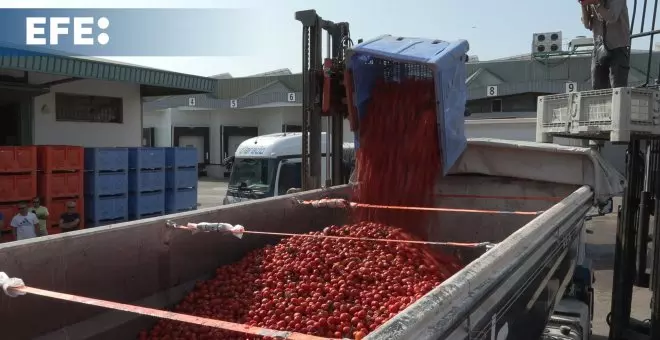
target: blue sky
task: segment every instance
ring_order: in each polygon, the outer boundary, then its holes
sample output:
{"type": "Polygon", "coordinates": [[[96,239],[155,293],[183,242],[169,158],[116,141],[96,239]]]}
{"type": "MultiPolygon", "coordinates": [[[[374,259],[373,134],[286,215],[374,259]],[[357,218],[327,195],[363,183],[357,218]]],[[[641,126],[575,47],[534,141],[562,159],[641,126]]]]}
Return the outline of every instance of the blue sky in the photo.
{"type": "MultiPolygon", "coordinates": [[[[335,22],[346,21],[350,23],[353,41],[359,38],[367,39],[384,34],[441,39],[446,40],[467,39],[471,47],[470,53],[484,60],[525,53],[531,50],[532,33],[537,32],[562,31],[565,42],[576,36],[591,34],[580,24],[580,7],[576,0],[544,1],[534,0],[530,1],[510,0],[488,1],[462,0],[409,0],[405,1],[347,0],[287,0],[277,1],[255,0],[111,0],[78,1],[70,0],[0,0],[0,7],[32,8],[148,8],[152,7],[193,8],[229,7],[251,8],[255,9],[255,21],[236,28],[235,34],[239,35],[247,30],[256,30],[261,40],[252,42],[260,47],[257,55],[242,57],[115,57],[110,59],[180,72],[207,76],[227,72],[235,76],[244,76],[280,68],[290,68],[294,73],[301,70],[301,24],[294,20],[294,11],[314,8],[324,18],[335,22]]],[[[649,40],[639,38],[632,47],[646,49],[649,40]]],[[[650,3],[646,21],[646,30],[650,29],[652,6],[650,3]]],[[[638,5],[638,17],[635,30],[639,31],[640,13],[643,5],[641,0],[638,5]]],[[[213,44],[213,32],[208,32],[208,41],[213,44]]],[[[634,1],[628,1],[631,16],[634,1]]],[[[656,28],[660,28],[660,19],[656,28]]]]}

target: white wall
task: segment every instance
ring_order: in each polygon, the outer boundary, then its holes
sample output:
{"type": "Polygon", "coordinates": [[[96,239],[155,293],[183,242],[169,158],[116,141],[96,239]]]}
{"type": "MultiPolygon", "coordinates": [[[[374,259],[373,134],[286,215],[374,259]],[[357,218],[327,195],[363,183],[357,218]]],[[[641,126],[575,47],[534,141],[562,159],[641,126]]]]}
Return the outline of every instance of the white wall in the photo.
{"type": "MultiPolygon", "coordinates": [[[[140,89],[139,84],[131,84],[85,79],[53,86],[50,93],[34,98],[33,106],[34,112],[34,128],[33,132],[34,144],[38,145],[57,144],[77,145],[90,147],[135,146],[141,146],[142,124],[140,89]],[[55,120],[56,105],[55,99],[55,93],[66,93],[105,96],[123,97],[123,124],[107,123],[59,122],[55,120]]],[[[64,78],[45,74],[29,73],[29,82],[35,84],[48,82],[64,78]]]]}
{"type": "Polygon", "coordinates": [[[168,147],[173,146],[172,141],[172,109],[167,109],[151,112],[145,112],[143,116],[143,127],[148,128],[154,128],[154,146],[161,147],[168,147]]]}
{"type": "Polygon", "coordinates": [[[505,119],[466,120],[465,127],[465,135],[469,138],[491,138],[526,141],[535,141],[536,137],[536,119],[532,118],[524,122],[504,122],[511,120],[505,119]]]}

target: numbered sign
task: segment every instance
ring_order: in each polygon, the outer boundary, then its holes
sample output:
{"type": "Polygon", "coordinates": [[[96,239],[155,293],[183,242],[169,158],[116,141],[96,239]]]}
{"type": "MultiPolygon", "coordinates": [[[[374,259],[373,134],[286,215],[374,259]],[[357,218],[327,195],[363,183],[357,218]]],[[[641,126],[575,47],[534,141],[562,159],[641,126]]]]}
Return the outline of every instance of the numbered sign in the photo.
{"type": "Polygon", "coordinates": [[[565,85],[565,92],[567,93],[576,92],[578,89],[577,83],[575,82],[567,82],[565,85]]]}
{"type": "Polygon", "coordinates": [[[498,86],[492,85],[491,86],[487,86],[487,91],[486,96],[489,97],[498,96],[498,86]]]}
{"type": "Polygon", "coordinates": [[[296,98],[295,93],[288,93],[287,98],[288,102],[295,102],[296,100],[296,98]]]}
{"type": "Polygon", "coordinates": [[[191,96],[188,100],[188,106],[194,107],[196,104],[196,98],[192,97],[191,96]]]}
{"type": "Polygon", "coordinates": [[[236,99],[232,99],[231,101],[230,99],[230,108],[237,108],[238,106],[237,100],[236,99]]]}

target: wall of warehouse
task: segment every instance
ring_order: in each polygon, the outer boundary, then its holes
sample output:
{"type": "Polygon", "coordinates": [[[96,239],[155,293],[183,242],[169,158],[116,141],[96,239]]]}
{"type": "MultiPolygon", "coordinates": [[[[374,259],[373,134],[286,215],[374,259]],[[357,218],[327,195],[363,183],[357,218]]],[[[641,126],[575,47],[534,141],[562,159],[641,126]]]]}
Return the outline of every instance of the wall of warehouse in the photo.
{"type": "MultiPolygon", "coordinates": [[[[131,84],[85,79],[53,86],[50,93],[41,96],[35,97],[33,103],[34,125],[33,136],[36,145],[50,144],[65,144],[91,147],[134,146],[141,146],[142,125],[140,88],[139,84],[131,84]],[[57,92],[76,94],[123,97],[123,123],[58,122],[55,118],[56,107],[55,96],[57,92]]],[[[65,78],[60,76],[36,73],[30,73],[28,76],[29,82],[34,84],[50,82],[65,78]]]]}
{"type": "MultiPolygon", "coordinates": [[[[144,128],[154,128],[155,139],[154,137],[155,146],[165,147],[173,145],[172,127],[209,127],[210,151],[210,164],[219,164],[224,159],[221,132],[223,127],[257,127],[259,135],[282,132],[282,125],[302,125],[301,106],[284,106],[276,107],[234,110],[236,109],[213,110],[189,109],[169,109],[150,112],[144,112],[143,124],[144,128]]],[[[344,141],[353,142],[353,134],[350,130],[349,124],[346,120],[343,127],[344,135],[344,141]]],[[[325,119],[323,119],[323,129],[325,130],[325,119]]]]}
{"type": "Polygon", "coordinates": [[[490,138],[514,140],[527,141],[535,141],[536,137],[536,119],[528,119],[523,122],[504,122],[510,120],[485,119],[483,120],[466,120],[465,127],[465,133],[467,138],[490,138]]]}

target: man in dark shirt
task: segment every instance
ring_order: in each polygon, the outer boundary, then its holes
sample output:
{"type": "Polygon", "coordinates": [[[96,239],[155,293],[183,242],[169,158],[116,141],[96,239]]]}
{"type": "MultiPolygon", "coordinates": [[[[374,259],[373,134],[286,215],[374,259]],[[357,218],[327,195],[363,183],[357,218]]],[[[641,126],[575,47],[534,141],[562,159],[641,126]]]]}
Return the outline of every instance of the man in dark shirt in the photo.
{"type": "Polygon", "coordinates": [[[630,66],[630,24],[626,0],[579,0],[582,8],[582,22],[586,28],[593,32],[594,48],[592,59],[592,86],[594,90],[628,86],[628,77],[630,66]]]}
{"type": "Polygon", "coordinates": [[[76,210],[76,206],[75,202],[71,201],[66,203],[67,211],[61,215],[59,223],[60,227],[62,233],[71,231],[78,230],[80,225],[80,215],[76,210]]]}

